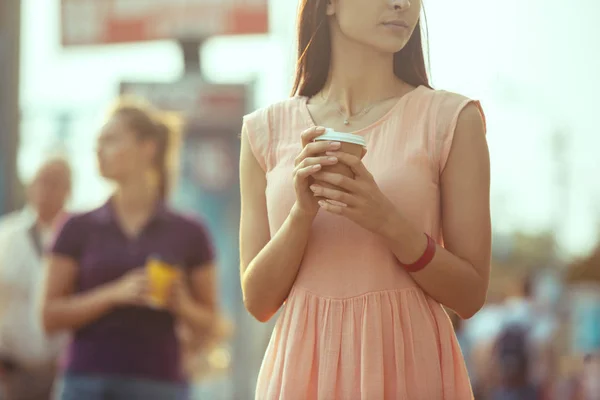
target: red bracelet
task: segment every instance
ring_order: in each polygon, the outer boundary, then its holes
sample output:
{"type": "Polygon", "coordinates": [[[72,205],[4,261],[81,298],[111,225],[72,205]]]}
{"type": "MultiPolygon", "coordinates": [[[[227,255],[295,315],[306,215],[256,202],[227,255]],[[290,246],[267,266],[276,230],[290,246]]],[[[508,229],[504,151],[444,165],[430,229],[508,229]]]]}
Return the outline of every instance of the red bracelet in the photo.
{"type": "Polygon", "coordinates": [[[410,273],[414,273],[419,271],[423,269],[431,262],[434,257],[436,250],[437,246],[435,242],[429,235],[425,234],[427,238],[427,246],[423,254],[418,260],[411,264],[407,264],[399,263],[406,271],[410,273]]]}

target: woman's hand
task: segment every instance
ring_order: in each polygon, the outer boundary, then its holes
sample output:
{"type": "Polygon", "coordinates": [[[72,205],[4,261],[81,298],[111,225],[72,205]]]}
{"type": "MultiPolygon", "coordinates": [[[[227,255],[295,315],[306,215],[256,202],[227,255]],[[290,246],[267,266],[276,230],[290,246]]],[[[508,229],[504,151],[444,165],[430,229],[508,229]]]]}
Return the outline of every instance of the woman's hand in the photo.
{"type": "Polygon", "coordinates": [[[109,294],[113,304],[118,306],[127,305],[149,305],[149,280],[146,269],[141,267],[127,273],[110,287],[109,294]]]}
{"type": "Polygon", "coordinates": [[[382,192],[369,172],[359,158],[344,152],[327,152],[327,156],[335,157],[342,163],[350,167],[355,175],[354,179],[339,174],[320,171],[314,174],[315,179],[335,186],[341,189],[326,188],[314,182],[310,187],[314,197],[322,197],[326,199],[318,202],[319,206],[326,211],[331,213],[345,216],[364,228],[376,234],[382,234],[388,222],[395,219],[398,213],[397,209],[382,192]]]}
{"type": "Polygon", "coordinates": [[[309,185],[312,181],[311,176],[313,176],[321,170],[322,166],[333,165],[337,163],[337,159],[325,155],[326,152],[339,150],[341,144],[336,142],[328,142],[326,141],[314,142],[314,139],[323,134],[326,130],[321,127],[313,127],[303,132],[301,136],[303,149],[295,160],[295,166],[293,174],[296,197],[296,202],[295,206],[296,210],[311,218],[315,217],[319,209],[318,200],[314,197],[309,185]]]}
{"type": "Polygon", "coordinates": [[[200,291],[201,287],[194,283],[203,276],[207,276],[200,270],[188,276],[184,275],[177,278],[171,283],[167,300],[166,309],[169,311],[197,335],[205,336],[210,335],[212,330],[215,329],[217,321],[216,316],[215,307],[202,300],[203,295],[194,296],[194,293],[200,292],[204,293],[209,290],[200,291]]]}
{"type": "Polygon", "coordinates": [[[194,305],[194,300],[187,284],[186,283],[184,276],[180,276],[172,282],[169,292],[169,296],[167,302],[167,309],[171,311],[173,314],[181,316],[186,313],[184,312],[194,305]]]}

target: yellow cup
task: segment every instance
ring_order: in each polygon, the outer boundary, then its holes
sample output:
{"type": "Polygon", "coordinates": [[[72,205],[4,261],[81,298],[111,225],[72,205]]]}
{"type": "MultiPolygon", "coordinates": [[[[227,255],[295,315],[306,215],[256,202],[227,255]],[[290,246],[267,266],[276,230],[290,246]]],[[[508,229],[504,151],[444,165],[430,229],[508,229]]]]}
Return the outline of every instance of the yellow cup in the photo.
{"type": "Polygon", "coordinates": [[[150,301],[152,305],[161,308],[166,307],[170,289],[173,282],[178,279],[181,273],[180,269],[161,260],[155,258],[148,260],[146,266],[149,278],[150,290],[150,301]]]}

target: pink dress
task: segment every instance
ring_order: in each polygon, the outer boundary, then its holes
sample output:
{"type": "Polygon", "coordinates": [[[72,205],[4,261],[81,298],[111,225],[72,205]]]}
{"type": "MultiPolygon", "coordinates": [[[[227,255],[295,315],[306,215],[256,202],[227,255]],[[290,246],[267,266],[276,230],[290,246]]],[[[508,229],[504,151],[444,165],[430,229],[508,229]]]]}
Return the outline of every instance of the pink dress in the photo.
{"type": "MultiPolygon", "coordinates": [[[[345,218],[321,212],[317,215],[297,279],[277,322],[260,371],[256,393],[256,400],[467,400],[473,397],[463,358],[448,316],[440,304],[425,294],[398,264],[394,254],[374,235],[345,218]]],[[[364,135],[369,150],[363,161],[382,190],[415,225],[442,244],[439,179],[447,159],[459,113],[470,102],[479,103],[453,93],[434,90],[421,86],[403,97],[384,117],[370,126],[354,133],[364,135]]],[[[292,179],[293,160],[301,150],[300,133],[314,124],[306,106],[307,98],[295,97],[247,115],[245,121],[253,153],[266,172],[267,183],[266,194],[269,223],[272,236],[281,226],[295,201],[292,179]]]]}

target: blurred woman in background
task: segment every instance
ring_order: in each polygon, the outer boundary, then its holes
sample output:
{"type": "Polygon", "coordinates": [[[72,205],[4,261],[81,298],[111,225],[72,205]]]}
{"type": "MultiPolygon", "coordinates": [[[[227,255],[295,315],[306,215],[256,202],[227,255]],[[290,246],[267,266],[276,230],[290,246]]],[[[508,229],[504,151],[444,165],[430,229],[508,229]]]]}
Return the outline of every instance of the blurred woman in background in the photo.
{"type": "Polygon", "coordinates": [[[74,333],[59,394],[61,400],[140,399],[188,399],[186,378],[182,371],[180,343],[175,330],[180,322],[199,334],[210,331],[214,320],[216,304],[215,271],[211,241],[203,225],[170,209],[166,202],[169,189],[170,164],[174,159],[173,129],[151,108],[132,103],[121,102],[114,111],[99,136],[97,156],[101,175],[115,183],[116,189],[105,205],[92,211],[72,217],[65,223],[52,248],[43,307],[43,322],[47,332],[70,331],[74,333]],[[171,285],[165,308],[149,307],[150,280],[145,266],[151,257],[180,268],[181,272],[171,285]]]}
{"type": "Polygon", "coordinates": [[[421,39],[421,0],[303,0],[300,5],[297,74],[292,98],[246,115],[242,136],[241,167],[241,275],[245,306],[260,321],[268,321],[285,302],[259,373],[256,400],[334,399],[373,400],[461,400],[473,397],[461,350],[442,304],[468,319],[483,306],[489,281],[491,242],[489,200],[490,168],[483,113],[478,102],[454,93],[431,89],[427,78],[421,39]],[[340,140],[314,141],[325,132],[326,127],[345,134],[336,136],[367,144],[361,157],[342,152],[340,140]],[[326,171],[340,162],[352,177],[326,171]]]}

